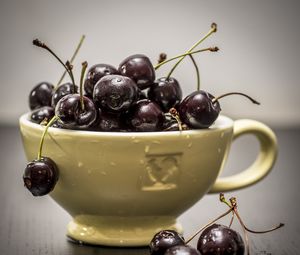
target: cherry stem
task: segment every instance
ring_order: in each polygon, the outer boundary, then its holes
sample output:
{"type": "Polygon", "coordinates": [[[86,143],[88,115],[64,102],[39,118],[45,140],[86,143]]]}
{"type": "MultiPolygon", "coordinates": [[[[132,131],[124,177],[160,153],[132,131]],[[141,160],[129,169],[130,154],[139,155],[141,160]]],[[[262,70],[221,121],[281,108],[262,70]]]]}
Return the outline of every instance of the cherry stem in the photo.
{"type": "Polygon", "coordinates": [[[40,160],[42,156],[42,150],[45,136],[47,132],[49,127],[52,125],[53,125],[54,122],[59,119],[59,117],[55,115],[55,116],[51,118],[51,119],[46,126],[44,130],[40,141],[39,150],[38,154],[37,159],[40,160]]]}
{"type": "Polygon", "coordinates": [[[215,52],[219,51],[219,48],[217,47],[208,47],[210,48],[206,48],[194,51],[183,53],[185,54],[181,54],[165,60],[162,62],[157,64],[154,68],[156,70],[158,69],[163,65],[171,61],[175,60],[179,58],[184,57],[190,55],[188,56],[201,52],[209,51],[211,52],[215,52]]]}
{"type": "Polygon", "coordinates": [[[200,88],[200,75],[198,66],[193,56],[191,55],[188,56],[190,57],[192,61],[196,71],[197,81],[197,89],[199,92],[200,88]]]}
{"type": "Polygon", "coordinates": [[[173,118],[177,121],[179,127],[179,131],[182,131],[183,130],[182,125],[181,118],[180,120],[179,114],[175,108],[171,108],[169,111],[169,112],[173,118]]]}
{"type": "MultiPolygon", "coordinates": [[[[223,203],[225,203],[230,209],[231,207],[231,206],[229,202],[225,199],[224,193],[220,193],[219,198],[219,200],[223,203]]],[[[234,211],[232,211],[232,216],[229,224],[229,228],[230,228],[233,222],[234,218],[234,211]]]]}
{"type": "Polygon", "coordinates": [[[232,93],[227,93],[217,97],[213,98],[212,101],[213,104],[220,99],[227,96],[232,95],[239,95],[243,96],[247,98],[255,104],[260,105],[260,103],[251,97],[243,93],[237,92],[230,92],[232,93]]]}
{"type": "MultiPolygon", "coordinates": [[[[77,46],[77,47],[70,60],[71,65],[72,64],[76,57],[82,45],[85,38],[85,35],[82,35],[78,45],[77,46]]],[[[57,88],[60,85],[64,78],[67,72],[66,69],[58,82],[56,86],[57,88]]]]}
{"type": "Polygon", "coordinates": [[[47,45],[38,39],[34,39],[33,42],[34,45],[38,47],[40,47],[47,50],[48,51],[61,63],[68,73],[70,77],[73,84],[75,85],[74,77],[72,71],[68,68],[66,64],[64,64],[62,60],[50,49],[47,45]]]}
{"type": "Polygon", "coordinates": [[[158,65],[159,64],[165,61],[167,57],[167,54],[165,53],[160,53],[158,61],[158,65]]]}
{"type": "Polygon", "coordinates": [[[187,244],[193,239],[201,232],[206,228],[214,223],[220,219],[224,217],[230,213],[232,212],[233,208],[230,208],[229,210],[222,214],[220,216],[213,220],[208,223],[201,228],[192,236],[186,241],[186,245],[187,244]]]}
{"type": "Polygon", "coordinates": [[[83,81],[86,69],[87,69],[88,64],[86,61],[82,63],[82,67],[80,81],[80,98],[81,108],[83,112],[84,110],[85,106],[84,108],[83,92],[83,81]]]}
{"type": "MultiPolygon", "coordinates": [[[[206,39],[212,34],[216,32],[217,30],[217,25],[216,23],[212,23],[211,26],[211,28],[207,34],[193,45],[186,53],[189,53],[190,52],[206,39]]],[[[173,72],[176,68],[181,62],[185,57],[186,56],[182,56],[175,64],[167,76],[168,79],[172,74],[173,72]]]]}

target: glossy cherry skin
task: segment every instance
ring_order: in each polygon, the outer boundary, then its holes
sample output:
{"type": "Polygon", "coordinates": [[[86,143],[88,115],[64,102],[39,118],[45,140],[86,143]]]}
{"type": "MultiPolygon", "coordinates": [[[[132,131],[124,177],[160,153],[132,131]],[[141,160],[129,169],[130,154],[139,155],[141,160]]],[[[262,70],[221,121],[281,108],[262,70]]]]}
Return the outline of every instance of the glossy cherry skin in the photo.
{"type": "Polygon", "coordinates": [[[66,83],[62,84],[58,87],[55,90],[53,94],[52,99],[51,105],[55,108],[59,100],[63,97],[67,95],[72,94],[78,93],[78,86],[75,85],[71,83],[66,83]]]}
{"type": "Polygon", "coordinates": [[[84,108],[83,110],[81,106],[80,95],[78,94],[71,94],[63,97],[57,104],[55,110],[55,115],[59,117],[58,122],[60,124],[65,128],[72,129],[86,129],[94,124],[97,116],[97,111],[94,104],[92,100],[84,96],[83,95],[84,108]]]}
{"type": "MultiPolygon", "coordinates": [[[[165,120],[163,124],[163,131],[178,131],[180,130],[178,121],[174,118],[168,113],[165,113],[165,120]]],[[[182,127],[182,130],[187,130],[189,129],[187,125],[183,123],[181,123],[182,127]]]]}
{"type": "Polygon", "coordinates": [[[155,79],[155,71],[153,66],[149,58],[146,56],[142,54],[136,54],[128,57],[119,64],[118,70],[120,74],[129,77],[135,81],[138,87],[142,90],[151,86],[153,83],[155,79]]]}
{"type": "Polygon", "coordinates": [[[95,85],[93,95],[93,99],[97,107],[101,108],[105,111],[107,111],[115,113],[119,113],[127,111],[132,104],[137,100],[138,94],[138,88],[136,84],[133,80],[128,77],[123,76],[119,75],[107,75],[100,79],[95,85]]]}
{"type": "Polygon", "coordinates": [[[136,102],[129,110],[127,114],[127,119],[129,123],[129,126],[133,128],[134,131],[142,132],[146,132],[161,131],[163,128],[163,124],[165,120],[165,117],[163,112],[159,106],[154,102],[151,101],[147,99],[143,99],[136,102]]]}
{"type": "Polygon", "coordinates": [[[200,236],[198,241],[197,248],[202,255],[212,255],[216,254],[223,255],[244,255],[245,247],[243,240],[239,233],[228,227],[218,224],[213,224],[204,230],[200,236]]]}
{"type": "Polygon", "coordinates": [[[177,80],[176,79],[171,77],[168,80],[165,76],[161,78],[157,79],[154,83],[150,88],[148,92],[148,98],[153,101],[160,105],[162,109],[166,112],[167,112],[171,109],[170,108],[174,107],[178,105],[182,99],[182,91],[180,86],[177,80]]]}
{"type": "Polygon", "coordinates": [[[29,95],[29,106],[31,110],[32,110],[45,106],[51,106],[51,100],[54,88],[55,87],[51,84],[47,82],[42,82],[38,84],[31,90],[31,91],[29,95]]]}
{"type": "Polygon", "coordinates": [[[23,177],[24,184],[27,189],[35,196],[42,196],[47,194],[53,190],[58,180],[59,172],[57,166],[54,161],[47,157],[43,157],[39,160],[36,159],[31,162],[27,164],[23,177]]]}
{"type": "Polygon", "coordinates": [[[167,250],[164,254],[165,255],[201,255],[200,252],[196,249],[190,246],[186,245],[176,245],[178,246],[174,246],[168,249],[167,250]]]}
{"type": "Polygon", "coordinates": [[[207,128],[212,125],[219,115],[221,110],[219,102],[217,101],[214,103],[211,101],[215,98],[210,94],[202,90],[196,91],[187,96],[179,105],[178,108],[179,115],[183,123],[187,124],[191,128],[196,129],[207,128]]]}
{"type": "Polygon", "coordinates": [[[49,106],[45,106],[38,109],[33,110],[31,113],[30,117],[32,122],[40,124],[45,119],[49,121],[54,115],[54,108],[53,108],[49,106]]]}
{"type": "Polygon", "coordinates": [[[104,110],[98,109],[98,116],[95,124],[89,129],[95,131],[112,132],[119,131],[121,130],[123,125],[120,116],[120,114],[115,114],[103,111],[104,110]]]}
{"type": "Polygon", "coordinates": [[[165,254],[166,250],[174,246],[181,245],[185,245],[185,243],[184,239],[180,234],[173,230],[162,230],[154,235],[154,236],[150,242],[149,246],[151,255],[161,255],[165,254]]]}
{"type": "Polygon", "coordinates": [[[118,74],[118,70],[114,67],[110,65],[106,64],[96,64],[90,68],[87,74],[87,76],[84,83],[84,89],[86,93],[89,97],[92,97],[95,84],[103,77],[107,75],[116,74],[118,74]]]}

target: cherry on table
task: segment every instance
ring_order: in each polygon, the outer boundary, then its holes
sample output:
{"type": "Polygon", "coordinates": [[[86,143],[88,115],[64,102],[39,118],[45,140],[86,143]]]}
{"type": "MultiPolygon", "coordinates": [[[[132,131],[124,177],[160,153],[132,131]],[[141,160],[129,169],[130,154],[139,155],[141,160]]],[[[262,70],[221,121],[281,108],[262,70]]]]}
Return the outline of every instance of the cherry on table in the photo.
{"type": "Polygon", "coordinates": [[[113,66],[108,64],[104,64],[100,63],[102,64],[97,64],[91,67],[88,72],[87,75],[86,79],[84,83],[84,89],[87,95],[92,97],[95,84],[103,77],[107,75],[116,74],[118,74],[118,70],[113,66]]]}
{"type": "Polygon", "coordinates": [[[38,84],[31,90],[31,91],[29,95],[29,106],[31,110],[32,110],[45,106],[51,106],[51,100],[54,88],[54,85],[50,83],[46,82],[42,82],[38,84]]]}
{"type": "Polygon", "coordinates": [[[205,229],[200,236],[197,244],[197,248],[202,255],[210,255],[214,254],[225,255],[244,255],[245,250],[245,246],[242,238],[239,233],[232,229],[226,226],[218,224],[213,224],[205,229]]]}
{"type": "Polygon", "coordinates": [[[196,249],[190,246],[186,245],[177,245],[165,250],[167,251],[163,254],[166,255],[200,255],[199,251],[196,249]]]}
{"type": "Polygon", "coordinates": [[[129,77],[135,81],[138,87],[142,90],[146,88],[150,87],[155,79],[155,71],[153,66],[149,58],[146,56],[142,54],[136,54],[128,57],[121,62],[118,68],[119,73],[122,75],[129,77]]]}
{"type": "Polygon", "coordinates": [[[166,250],[174,246],[180,245],[184,245],[185,243],[183,236],[182,236],[177,232],[173,230],[162,230],[154,235],[149,245],[151,255],[161,255],[165,254],[166,250]]]}

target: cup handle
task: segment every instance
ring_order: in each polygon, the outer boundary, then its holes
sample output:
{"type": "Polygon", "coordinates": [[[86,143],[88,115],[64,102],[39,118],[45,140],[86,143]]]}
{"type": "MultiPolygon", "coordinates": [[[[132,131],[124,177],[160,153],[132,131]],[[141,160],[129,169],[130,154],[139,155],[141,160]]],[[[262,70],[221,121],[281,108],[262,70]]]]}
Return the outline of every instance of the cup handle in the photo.
{"type": "Polygon", "coordinates": [[[214,184],[208,193],[214,193],[225,192],[242,188],[252,185],[259,181],[263,178],[269,173],[273,166],[275,162],[277,155],[277,141],[276,137],[274,133],[269,127],[262,123],[257,121],[245,119],[241,119],[234,122],[233,135],[233,140],[244,134],[251,134],[255,136],[258,140],[260,144],[260,151],[257,158],[251,166],[245,170],[237,174],[227,177],[219,177],[214,184]]]}

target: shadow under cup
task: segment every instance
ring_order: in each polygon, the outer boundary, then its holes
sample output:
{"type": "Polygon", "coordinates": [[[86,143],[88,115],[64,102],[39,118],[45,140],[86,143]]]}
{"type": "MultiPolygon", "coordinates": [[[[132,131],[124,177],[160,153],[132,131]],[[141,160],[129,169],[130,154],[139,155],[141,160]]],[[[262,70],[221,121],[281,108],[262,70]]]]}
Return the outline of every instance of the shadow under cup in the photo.
{"type": "MultiPolygon", "coordinates": [[[[138,132],[100,132],[69,130],[50,128],[44,142],[43,154],[56,162],[59,169],[59,179],[57,185],[50,195],[59,204],[74,218],[67,227],[67,235],[73,239],[92,244],[115,246],[141,246],[148,245],[154,234],[163,229],[173,229],[182,232],[180,224],[176,221],[177,217],[197,202],[205,194],[210,191],[217,192],[226,191],[251,185],[265,176],[271,169],[276,157],[276,139],[274,133],[262,123],[250,120],[240,120],[235,122],[224,116],[220,116],[212,127],[208,129],[181,131],[136,133],[138,132]],[[216,180],[222,169],[227,157],[231,142],[234,138],[245,133],[254,134],[260,142],[261,150],[257,159],[252,166],[237,175],[216,180]]],[[[25,114],[20,119],[20,128],[26,155],[28,160],[33,160],[37,154],[41,137],[44,127],[29,121],[29,115],[25,114]]]]}

